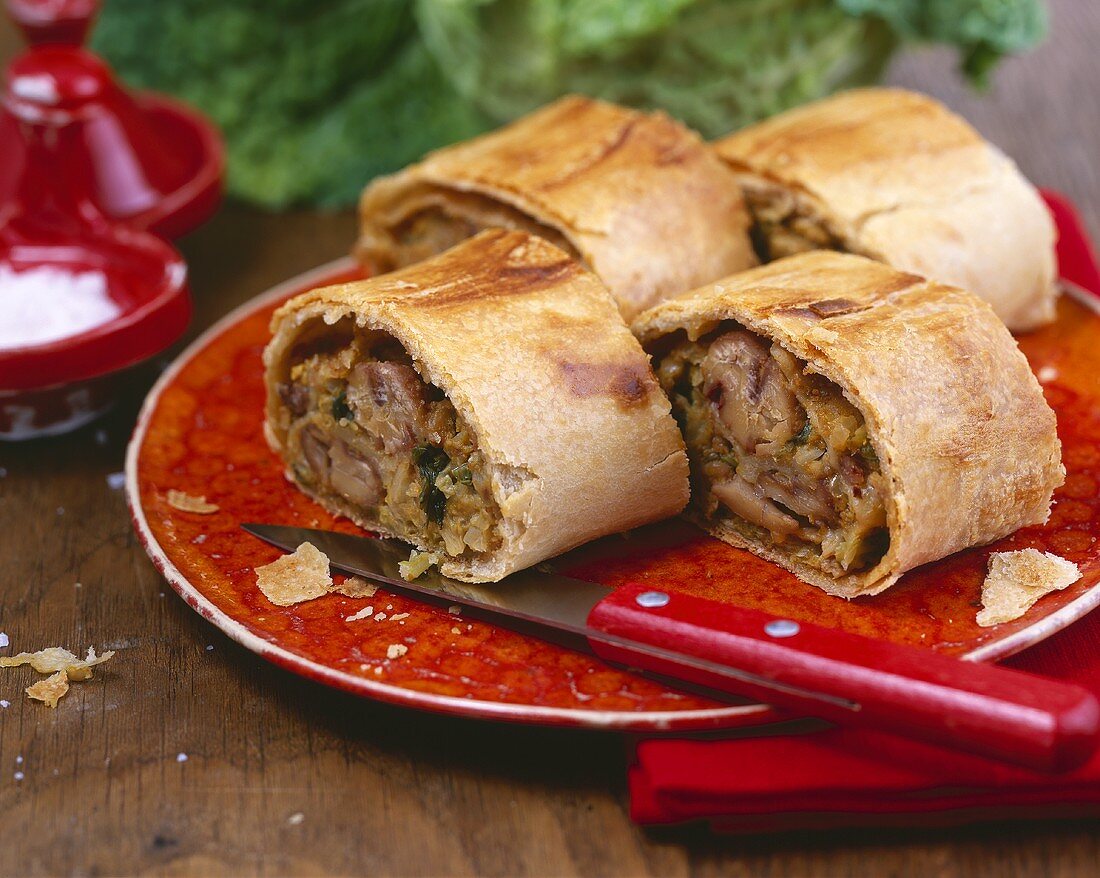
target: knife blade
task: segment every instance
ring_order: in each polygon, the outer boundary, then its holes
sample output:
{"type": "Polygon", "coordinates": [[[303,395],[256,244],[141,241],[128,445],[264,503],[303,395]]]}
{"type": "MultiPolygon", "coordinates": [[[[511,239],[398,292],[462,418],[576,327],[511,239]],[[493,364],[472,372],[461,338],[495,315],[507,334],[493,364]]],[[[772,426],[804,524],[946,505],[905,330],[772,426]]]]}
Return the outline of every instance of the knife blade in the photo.
{"type": "Polygon", "coordinates": [[[384,584],[395,591],[429,600],[454,602],[501,623],[579,637],[601,658],[715,692],[758,699],[783,708],[834,722],[877,728],[1045,771],[1065,770],[1081,764],[1095,751],[1100,733],[1100,706],[1093,694],[1078,686],[996,666],[961,661],[926,649],[890,643],[637,583],[612,588],[531,567],[495,583],[470,584],[447,578],[431,568],[412,581],[402,579],[398,565],[408,557],[409,546],[396,541],[311,529],[252,523],[241,525],[250,534],[289,551],[308,541],[328,556],[331,566],[384,584]]]}
{"type": "MultiPolygon", "coordinates": [[[[399,563],[408,560],[410,547],[400,541],[312,529],[245,522],[241,527],[256,537],[291,552],[306,541],[327,555],[332,566],[429,600],[443,598],[492,616],[501,616],[580,637],[591,646],[596,640],[610,647],[632,648],[696,666],[699,670],[764,687],[788,690],[804,699],[830,701],[847,710],[858,710],[860,706],[850,701],[802,689],[738,669],[660,649],[592,629],[586,623],[594,608],[614,592],[610,587],[532,568],[515,573],[496,583],[472,584],[448,578],[430,568],[411,581],[400,576],[399,563]]],[[[720,700],[728,700],[729,690],[695,682],[692,687],[720,700]]]]}

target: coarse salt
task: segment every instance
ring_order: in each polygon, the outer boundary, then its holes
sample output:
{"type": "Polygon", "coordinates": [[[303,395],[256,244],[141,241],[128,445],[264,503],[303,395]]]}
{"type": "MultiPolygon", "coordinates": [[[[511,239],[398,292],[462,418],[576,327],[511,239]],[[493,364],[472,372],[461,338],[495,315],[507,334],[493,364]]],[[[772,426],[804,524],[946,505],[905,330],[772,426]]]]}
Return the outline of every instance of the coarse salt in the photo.
{"type": "Polygon", "coordinates": [[[106,275],[101,271],[71,272],[44,265],[18,272],[6,265],[0,267],[0,311],[5,315],[0,324],[0,349],[41,344],[78,334],[110,321],[122,313],[121,307],[109,294],[106,275]],[[42,301],[48,301],[51,307],[43,308],[42,301]]]}

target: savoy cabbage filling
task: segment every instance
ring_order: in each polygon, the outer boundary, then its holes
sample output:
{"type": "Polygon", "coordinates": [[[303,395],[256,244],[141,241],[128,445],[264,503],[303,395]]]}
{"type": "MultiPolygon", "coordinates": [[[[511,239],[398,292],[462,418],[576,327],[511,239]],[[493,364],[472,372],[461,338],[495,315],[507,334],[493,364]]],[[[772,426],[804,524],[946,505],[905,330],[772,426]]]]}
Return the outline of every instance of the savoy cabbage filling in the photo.
{"type": "Polygon", "coordinates": [[[286,441],[295,478],[312,491],[343,502],[363,521],[377,522],[385,531],[432,552],[443,552],[453,557],[471,557],[495,550],[501,543],[499,509],[493,497],[488,465],[469,426],[440,390],[422,380],[405,350],[390,337],[373,340],[357,334],[338,343],[296,351],[288,379],[276,387],[282,404],[280,419],[287,429],[286,441]]]}

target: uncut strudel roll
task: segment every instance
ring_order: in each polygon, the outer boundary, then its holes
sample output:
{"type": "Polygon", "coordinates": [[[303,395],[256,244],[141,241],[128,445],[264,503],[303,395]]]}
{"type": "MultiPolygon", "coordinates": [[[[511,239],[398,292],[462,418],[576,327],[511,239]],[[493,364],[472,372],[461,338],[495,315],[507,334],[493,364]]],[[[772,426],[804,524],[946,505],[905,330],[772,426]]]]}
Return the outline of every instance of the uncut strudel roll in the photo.
{"type": "Polygon", "coordinates": [[[493,581],[586,541],[675,514],[688,502],[688,470],[683,441],[647,359],[602,283],[567,254],[540,238],[513,231],[489,230],[431,260],[382,277],[318,289],[297,297],[274,313],[271,340],[265,351],[268,441],[287,463],[288,477],[328,509],[368,529],[405,540],[436,559],[443,574],[469,581],[493,581]]]}
{"type": "Polygon", "coordinates": [[[439,151],[394,175],[375,180],[365,190],[360,202],[361,232],[355,255],[373,275],[422,260],[490,226],[518,229],[540,235],[580,259],[606,283],[627,318],[660,300],[757,264],[748,234],[749,218],[736,178],[697,135],[662,113],[643,113],[600,101],[576,96],[563,98],[495,132],[439,151]]]}
{"type": "Polygon", "coordinates": [[[861,254],[969,291],[987,300],[1010,329],[1024,331],[1052,321],[1056,296],[1055,228],[1039,195],[1010,159],[986,141],[964,120],[927,96],[899,89],[875,88],[846,92],[784,113],[721,139],[714,146],[740,179],[755,221],[753,238],[764,261],[811,249],[827,248],[861,254]]]}
{"type": "Polygon", "coordinates": [[[987,304],[973,295],[852,255],[820,251],[789,257],[710,285],[641,314],[632,327],[649,352],[685,436],[692,472],[692,517],[713,535],[777,563],[832,594],[849,597],[880,592],[916,566],[1047,520],[1053,491],[1064,479],[1054,417],[1021,351],[987,304]]]}

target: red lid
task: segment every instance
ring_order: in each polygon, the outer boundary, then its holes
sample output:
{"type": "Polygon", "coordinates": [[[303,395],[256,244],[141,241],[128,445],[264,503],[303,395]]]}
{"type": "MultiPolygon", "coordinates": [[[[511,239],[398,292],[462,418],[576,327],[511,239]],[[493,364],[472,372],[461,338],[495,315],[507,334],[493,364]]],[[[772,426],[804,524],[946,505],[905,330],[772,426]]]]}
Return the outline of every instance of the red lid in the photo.
{"type": "Polygon", "coordinates": [[[224,168],[224,149],[216,130],[201,116],[173,101],[155,95],[130,95],[120,87],[108,65],[79,46],[98,7],[96,0],[7,0],[9,12],[33,46],[8,66],[5,105],[0,112],[0,154],[7,159],[0,171],[0,207],[12,196],[26,160],[28,146],[22,124],[47,116],[57,123],[61,114],[76,127],[59,154],[59,161],[88,178],[88,195],[105,215],[175,238],[209,219],[220,201],[224,168]]]}
{"type": "Polygon", "coordinates": [[[9,15],[22,31],[29,44],[36,45],[52,43],[78,46],[83,44],[92,21],[99,11],[99,0],[8,0],[9,15]]]}

